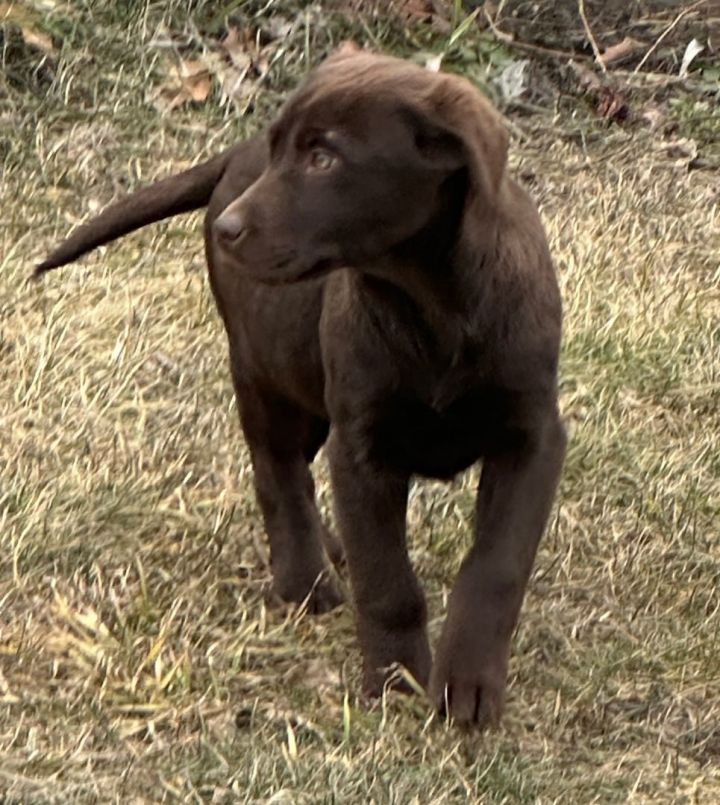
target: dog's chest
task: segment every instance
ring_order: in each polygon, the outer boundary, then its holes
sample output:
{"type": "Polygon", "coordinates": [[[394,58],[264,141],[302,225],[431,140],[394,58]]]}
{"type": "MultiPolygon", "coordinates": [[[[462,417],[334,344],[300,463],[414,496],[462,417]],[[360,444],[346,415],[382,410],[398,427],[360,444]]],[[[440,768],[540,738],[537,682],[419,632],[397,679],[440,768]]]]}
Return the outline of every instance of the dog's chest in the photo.
{"type": "Polygon", "coordinates": [[[469,389],[442,405],[425,401],[417,396],[400,392],[387,397],[376,406],[369,436],[371,456],[386,466],[404,472],[439,478],[448,478],[465,469],[486,454],[507,448],[522,438],[522,432],[514,423],[513,413],[515,406],[512,394],[493,386],[478,386],[469,389]]]}

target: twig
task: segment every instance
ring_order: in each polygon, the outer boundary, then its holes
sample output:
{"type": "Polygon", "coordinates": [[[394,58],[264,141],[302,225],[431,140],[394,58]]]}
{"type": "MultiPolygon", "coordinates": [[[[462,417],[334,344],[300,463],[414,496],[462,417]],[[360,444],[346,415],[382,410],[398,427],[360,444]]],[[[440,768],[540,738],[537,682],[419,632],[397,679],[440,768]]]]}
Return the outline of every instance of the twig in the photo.
{"type": "Polygon", "coordinates": [[[501,42],[512,47],[530,52],[562,59],[567,60],[578,60],[583,61],[588,59],[585,56],[571,52],[562,51],[519,41],[515,39],[512,35],[500,30],[488,13],[487,9],[483,7],[484,14],[490,28],[495,37],[501,42]]]}
{"type": "Polygon", "coordinates": [[[687,15],[706,3],[708,0],[699,0],[690,6],[682,10],[664,31],[660,35],[654,43],[648,50],[634,70],[634,74],[637,74],[652,54],[669,34],[679,23],[687,15]]]}
{"type": "Polygon", "coordinates": [[[584,0],[578,0],[578,5],[580,16],[582,20],[585,31],[594,53],[596,61],[600,66],[604,74],[607,73],[607,69],[601,55],[596,41],[594,37],[587,18],[585,8],[585,4],[584,0]]]}
{"type": "Polygon", "coordinates": [[[708,91],[699,82],[675,75],[669,75],[664,73],[644,72],[637,74],[633,71],[613,70],[613,77],[617,78],[630,87],[637,87],[641,89],[649,88],[655,91],[671,87],[678,87],[691,94],[702,96],[708,91]]]}
{"type": "Polygon", "coordinates": [[[503,120],[505,124],[511,133],[513,135],[519,140],[523,142],[528,141],[529,137],[517,123],[509,118],[507,115],[503,115],[503,120]]]}

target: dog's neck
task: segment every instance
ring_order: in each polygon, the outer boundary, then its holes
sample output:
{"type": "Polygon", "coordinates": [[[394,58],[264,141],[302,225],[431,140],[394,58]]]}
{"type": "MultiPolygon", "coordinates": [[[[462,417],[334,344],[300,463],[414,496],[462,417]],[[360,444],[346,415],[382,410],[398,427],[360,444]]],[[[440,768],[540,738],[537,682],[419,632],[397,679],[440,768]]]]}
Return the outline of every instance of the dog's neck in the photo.
{"type": "MultiPolygon", "coordinates": [[[[482,215],[487,224],[480,229],[475,220],[471,226],[467,215],[478,216],[477,206],[464,187],[460,192],[456,184],[449,182],[445,192],[441,193],[437,210],[423,229],[391,251],[387,256],[359,269],[360,273],[376,284],[379,280],[402,292],[415,306],[428,327],[453,351],[459,342],[476,335],[478,309],[487,305],[493,279],[485,267],[492,263],[497,233],[497,217],[488,211],[482,215]]],[[[458,183],[465,178],[458,175],[458,183]]]]}

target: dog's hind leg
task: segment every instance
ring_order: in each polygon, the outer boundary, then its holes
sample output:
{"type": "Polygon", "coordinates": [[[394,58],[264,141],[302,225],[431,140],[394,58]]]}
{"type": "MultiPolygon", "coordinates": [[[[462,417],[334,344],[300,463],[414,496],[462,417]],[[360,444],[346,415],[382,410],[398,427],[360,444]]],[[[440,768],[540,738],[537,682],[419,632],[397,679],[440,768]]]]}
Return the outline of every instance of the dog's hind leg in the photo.
{"type": "Polygon", "coordinates": [[[242,426],[251,455],[257,499],[262,512],[269,541],[274,594],[284,602],[307,603],[308,610],[315,613],[327,611],[341,603],[342,597],[333,581],[323,554],[323,547],[333,562],[339,562],[342,553],[338,545],[323,523],[316,505],[313,479],[308,465],[323,442],[327,433],[327,423],[311,416],[291,403],[275,395],[236,381],[235,386],[242,426]]]}

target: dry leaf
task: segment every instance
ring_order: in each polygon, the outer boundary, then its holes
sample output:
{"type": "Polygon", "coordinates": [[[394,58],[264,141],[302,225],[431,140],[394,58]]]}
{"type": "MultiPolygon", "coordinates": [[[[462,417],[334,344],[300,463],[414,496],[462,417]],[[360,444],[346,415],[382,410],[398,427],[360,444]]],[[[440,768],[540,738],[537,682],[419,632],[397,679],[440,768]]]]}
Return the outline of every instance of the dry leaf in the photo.
{"type": "Polygon", "coordinates": [[[576,74],[581,88],[596,101],[595,111],[600,117],[618,122],[625,120],[628,116],[630,111],[624,96],[620,91],[610,86],[606,86],[594,72],[583,65],[570,61],[570,65],[576,74]]]}
{"type": "Polygon", "coordinates": [[[240,29],[232,26],[224,39],[220,44],[221,51],[225,54],[226,58],[233,67],[241,73],[252,73],[254,78],[262,77],[269,68],[269,62],[265,54],[268,48],[260,48],[256,34],[252,29],[240,29]]]}
{"type": "Polygon", "coordinates": [[[209,59],[209,64],[211,71],[217,80],[220,87],[220,96],[222,104],[231,100],[241,102],[248,100],[254,91],[254,84],[249,78],[249,69],[243,70],[239,69],[225,57],[218,53],[212,55],[209,59]]]}
{"type": "Polygon", "coordinates": [[[666,111],[661,108],[658,104],[652,103],[648,103],[644,108],[640,115],[640,119],[646,122],[652,131],[658,129],[665,121],[667,117],[666,111]]]}
{"type": "Polygon", "coordinates": [[[242,29],[232,25],[224,39],[220,44],[219,55],[212,61],[211,68],[218,79],[221,89],[221,97],[223,101],[231,100],[247,108],[255,94],[257,87],[257,80],[266,74],[269,69],[269,60],[266,54],[276,45],[267,45],[264,49],[259,46],[257,32],[252,29],[242,29]]]}
{"type": "Polygon", "coordinates": [[[688,44],[685,50],[681,64],[679,75],[681,78],[685,78],[688,74],[690,66],[695,57],[704,50],[704,46],[696,39],[692,39],[688,44]]]}
{"type": "Polygon", "coordinates": [[[676,166],[684,166],[697,158],[698,150],[696,141],[691,138],[680,138],[673,141],[660,143],[658,145],[659,150],[663,151],[667,156],[675,160],[676,166]]]}
{"type": "Polygon", "coordinates": [[[6,22],[13,23],[19,26],[28,25],[32,24],[35,20],[35,16],[27,6],[18,2],[2,2],[0,5],[0,23],[6,22]]]}
{"type": "Polygon", "coordinates": [[[0,3],[0,23],[11,23],[19,28],[24,42],[28,46],[37,48],[47,54],[52,53],[54,49],[51,38],[35,28],[38,16],[35,11],[20,3],[0,3]]]}
{"type": "Polygon", "coordinates": [[[642,43],[631,37],[625,37],[622,41],[610,46],[601,54],[600,59],[605,66],[622,61],[645,47],[642,43]]]}
{"type": "MultiPolygon", "coordinates": [[[[499,9],[498,5],[490,0],[486,0],[482,5],[484,14],[492,21],[496,21],[497,14],[499,9]]],[[[471,2],[470,4],[466,4],[467,10],[474,10],[473,6],[480,5],[480,3],[471,4],[471,2]]]]}
{"type": "Polygon", "coordinates": [[[182,60],[177,64],[173,64],[168,71],[168,78],[152,95],[152,103],[159,111],[166,113],[186,103],[190,102],[203,103],[209,95],[212,85],[212,80],[208,66],[203,60],[182,60]]]}
{"type": "MultiPolygon", "coordinates": [[[[396,0],[390,7],[390,11],[403,22],[411,24],[429,24],[441,33],[450,33],[451,27],[447,18],[448,10],[445,4],[439,0],[396,0]]],[[[357,3],[359,7],[363,3],[357,3]]],[[[362,11],[362,7],[357,10],[362,11]]],[[[376,4],[382,7],[380,3],[376,4]]]]}
{"type": "Polygon", "coordinates": [[[190,89],[192,100],[196,102],[204,102],[207,98],[210,92],[212,82],[210,76],[203,76],[203,77],[193,82],[190,89]]]}
{"type": "Polygon", "coordinates": [[[425,60],[425,68],[432,72],[439,72],[440,70],[444,54],[440,53],[441,54],[435,54],[428,56],[425,60]]]}
{"type": "Polygon", "coordinates": [[[618,122],[625,120],[628,116],[629,112],[629,108],[623,95],[619,92],[609,87],[603,87],[599,94],[598,100],[595,111],[600,117],[618,122]]]}
{"type": "Polygon", "coordinates": [[[511,61],[503,70],[497,78],[497,83],[500,89],[502,96],[505,101],[510,101],[518,99],[525,93],[528,88],[528,70],[530,66],[529,59],[511,61]]]}
{"type": "Polygon", "coordinates": [[[602,83],[598,76],[591,70],[583,64],[570,60],[568,64],[576,75],[581,89],[587,92],[596,92],[602,90],[602,83]]]}
{"type": "Polygon", "coordinates": [[[252,65],[253,60],[249,50],[254,49],[254,43],[247,40],[247,35],[238,28],[231,26],[226,37],[220,42],[220,48],[226,55],[233,66],[243,73],[249,70],[252,65]]]}
{"type": "Polygon", "coordinates": [[[203,63],[198,62],[191,68],[193,72],[188,72],[184,69],[181,75],[183,87],[194,102],[204,102],[208,97],[212,83],[209,71],[203,63]]]}
{"type": "Polygon", "coordinates": [[[341,681],[339,672],[329,664],[327,660],[316,659],[309,662],[303,672],[303,683],[308,687],[321,692],[336,690],[340,687],[341,681]]]}
{"type": "Polygon", "coordinates": [[[398,4],[398,10],[402,16],[410,19],[414,18],[417,20],[425,22],[430,20],[435,10],[432,3],[427,0],[402,0],[398,4]]]}
{"type": "Polygon", "coordinates": [[[293,22],[280,15],[275,15],[263,24],[263,31],[270,40],[283,39],[289,35],[293,28],[293,22]]]}
{"type": "Polygon", "coordinates": [[[26,45],[38,48],[46,54],[50,54],[55,50],[51,39],[46,35],[27,27],[21,27],[21,32],[26,45]]]}
{"type": "Polygon", "coordinates": [[[339,55],[350,55],[361,52],[361,47],[351,40],[343,40],[339,44],[334,51],[334,54],[339,55]]]}

